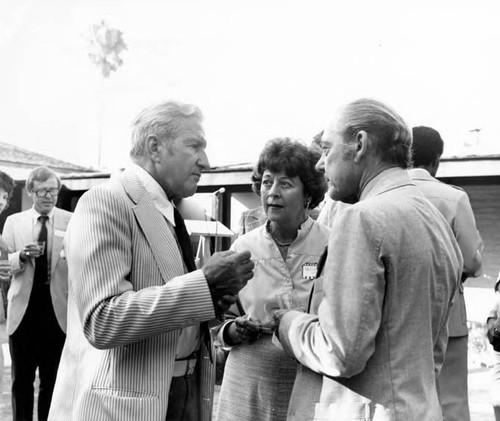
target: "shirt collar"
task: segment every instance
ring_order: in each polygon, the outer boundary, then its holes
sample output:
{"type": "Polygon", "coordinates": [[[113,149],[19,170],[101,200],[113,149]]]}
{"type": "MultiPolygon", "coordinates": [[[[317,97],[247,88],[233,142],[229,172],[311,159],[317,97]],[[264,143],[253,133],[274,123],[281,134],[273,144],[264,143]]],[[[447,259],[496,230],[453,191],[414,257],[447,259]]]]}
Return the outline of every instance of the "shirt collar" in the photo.
{"type": "MultiPolygon", "coordinates": [[[[308,234],[312,228],[312,227],[315,222],[312,218],[308,215],[306,219],[299,227],[297,231],[297,236],[291,244],[296,244],[304,239],[308,234]]],[[[271,222],[268,218],[265,224],[265,235],[272,241],[274,241],[272,236],[270,232],[270,224],[271,222]]]]}
{"type": "Polygon", "coordinates": [[[394,167],[383,171],[376,176],[371,180],[370,180],[361,193],[360,197],[360,201],[372,196],[374,196],[392,189],[408,185],[414,185],[407,170],[400,167],[394,167]]]}
{"type": "MultiPolygon", "coordinates": [[[[38,217],[43,215],[36,210],[35,210],[34,206],[30,209],[33,222],[33,225],[36,225],[38,222],[38,217]]],[[[47,222],[50,224],[52,224],[54,219],[54,211],[55,207],[46,215],[48,218],[47,222]]]]}
{"type": "Polygon", "coordinates": [[[435,179],[426,169],[422,168],[413,168],[409,170],[410,177],[413,179],[430,180],[435,180],[435,179]]]}
{"type": "Polygon", "coordinates": [[[164,190],[159,184],[145,169],[134,163],[128,163],[127,170],[131,171],[138,179],[148,193],[155,206],[170,223],[175,227],[174,212],[174,208],[172,203],[168,198],[164,190]]]}

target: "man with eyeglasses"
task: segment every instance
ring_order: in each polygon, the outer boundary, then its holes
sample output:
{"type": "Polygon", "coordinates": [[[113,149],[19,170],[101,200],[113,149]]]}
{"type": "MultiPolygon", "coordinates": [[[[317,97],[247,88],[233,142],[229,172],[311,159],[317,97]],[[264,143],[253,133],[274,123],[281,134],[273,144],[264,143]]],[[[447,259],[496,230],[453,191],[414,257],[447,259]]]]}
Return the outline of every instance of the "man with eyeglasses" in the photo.
{"type": "Polygon", "coordinates": [[[8,302],[7,327],[12,365],[12,404],[14,420],[33,420],[34,384],[36,369],[39,373],[38,420],[47,419],[61,353],[66,336],[67,288],[68,270],[63,251],[63,238],[72,213],[55,207],[61,186],[61,181],[57,174],[47,167],[37,167],[31,173],[26,182],[26,191],[33,201],[33,207],[25,211],[9,216],[4,226],[3,237],[9,248],[9,259],[11,264],[12,276],[8,302]]]}

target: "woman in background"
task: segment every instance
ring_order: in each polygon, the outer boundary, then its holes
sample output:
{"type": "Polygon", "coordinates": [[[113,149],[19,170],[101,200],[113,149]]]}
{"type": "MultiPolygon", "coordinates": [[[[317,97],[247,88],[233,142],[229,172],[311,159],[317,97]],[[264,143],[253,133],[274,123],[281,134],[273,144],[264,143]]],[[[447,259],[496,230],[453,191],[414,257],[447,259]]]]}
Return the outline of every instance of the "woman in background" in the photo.
{"type": "Polygon", "coordinates": [[[493,346],[495,358],[495,362],[491,370],[492,378],[492,383],[490,393],[494,410],[495,420],[500,421],[500,271],[497,280],[494,286],[495,296],[494,306],[490,311],[487,318],[487,336],[490,343],[493,346]]]}
{"type": "Polygon", "coordinates": [[[261,154],[253,175],[253,189],[260,195],[267,222],[263,225],[238,238],[231,248],[236,251],[250,250],[255,264],[254,276],[240,292],[238,305],[233,305],[227,315],[228,321],[218,330],[218,338],[224,347],[231,348],[226,363],[220,394],[216,419],[220,421],[251,420],[285,420],[290,396],[296,372],[296,361],[272,343],[272,335],[267,328],[272,319],[265,309],[277,307],[277,296],[285,294],[294,297],[295,305],[306,310],[318,262],[328,242],[329,229],[315,222],[308,214],[308,209],[314,208],[323,199],[326,188],[325,177],[314,168],[321,155],[299,142],[279,137],[268,142],[261,154]]]}
{"type": "MultiPolygon", "coordinates": [[[[11,276],[11,268],[8,259],[8,247],[0,235],[0,323],[5,323],[6,319],[6,307],[7,299],[6,294],[8,282],[11,276]]],[[[0,171],[0,214],[6,210],[12,196],[15,184],[12,178],[4,172],[0,171]]],[[[4,360],[2,344],[0,342],[0,381],[2,381],[4,369],[4,360]]]]}

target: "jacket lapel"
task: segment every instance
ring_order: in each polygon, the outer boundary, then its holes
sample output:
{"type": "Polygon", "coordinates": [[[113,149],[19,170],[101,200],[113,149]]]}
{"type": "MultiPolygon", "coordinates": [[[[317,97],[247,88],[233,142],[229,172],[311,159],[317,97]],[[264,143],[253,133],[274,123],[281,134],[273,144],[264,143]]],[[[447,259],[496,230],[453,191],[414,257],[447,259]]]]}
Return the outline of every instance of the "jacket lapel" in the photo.
{"type": "Polygon", "coordinates": [[[125,170],[123,173],[123,184],[126,191],[133,202],[132,210],[136,217],[138,223],[143,232],[154,257],[163,279],[166,283],[172,276],[172,270],[180,274],[184,273],[184,268],[181,256],[175,239],[168,226],[167,222],[163,216],[156,208],[153,202],[138,179],[129,171],[125,170]]]}
{"type": "Polygon", "coordinates": [[[63,245],[63,237],[66,230],[66,224],[64,220],[64,216],[55,207],[54,212],[54,229],[52,239],[51,267],[51,273],[53,277],[60,256],[63,245]]]}

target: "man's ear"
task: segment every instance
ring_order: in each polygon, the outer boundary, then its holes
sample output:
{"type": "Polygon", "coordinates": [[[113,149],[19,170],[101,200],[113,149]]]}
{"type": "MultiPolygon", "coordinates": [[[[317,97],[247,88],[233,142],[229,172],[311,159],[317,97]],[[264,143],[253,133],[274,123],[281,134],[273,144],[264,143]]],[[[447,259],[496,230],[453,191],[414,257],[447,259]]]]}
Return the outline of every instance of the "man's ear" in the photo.
{"type": "Polygon", "coordinates": [[[147,155],[149,155],[151,159],[155,162],[158,162],[160,159],[161,142],[156,135],[149,135],[147,139],[145,144],[147,155]]]}
{"type": "Polygon", "coordinates": [[[355,145],[355,149],[354,162],[359,163],[368,153],[370,140],[366,131],[361,130],[356,134],[355,145]]]}
{"type": "Polygon", "coordinates": [[[434,178],[436,174],[439,167],[440,159],[440,154],[430,165],[429,163],[428,170],[429,172],[434,178]]]}

